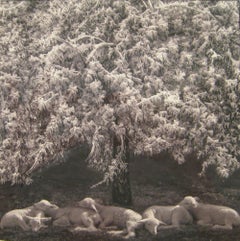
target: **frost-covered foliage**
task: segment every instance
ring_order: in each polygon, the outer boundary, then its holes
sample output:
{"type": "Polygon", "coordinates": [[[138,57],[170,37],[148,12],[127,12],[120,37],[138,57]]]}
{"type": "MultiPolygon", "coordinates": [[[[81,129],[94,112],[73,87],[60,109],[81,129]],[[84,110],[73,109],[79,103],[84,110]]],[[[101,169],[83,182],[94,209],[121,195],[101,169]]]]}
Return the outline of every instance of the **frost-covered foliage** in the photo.
{"type": "Polygon", "coordinates": [[[74,146],[88,144],[91,150],[88,160],[91,166],[106,174],[104,181],[108,181],[125,165],[122,159],[125,153],[124,140],[128,139],[130,151],[137,155],[154,155],[167,150],[179,164],[183,163],[187,155],[193,153],[203,161],[203,171],[211,164],[216,165],[219,175],[226,177],[239,166],[238,160],[240,153],[239,71],[240,57],[237,1],[220,1],[215,4],[206,1],[172,2],[168,3],[155,0],[130,1],[124,0],[50,0],[41,1],[2,1],[0,8],[1,23],[0,48],[0,98],[0,182],[27,183],[31,182],[31,173],[39,168],[58,160],[57,156],[74,146]],[[118,139],[117,153],[113,154],[114,137],[118,139]]]}

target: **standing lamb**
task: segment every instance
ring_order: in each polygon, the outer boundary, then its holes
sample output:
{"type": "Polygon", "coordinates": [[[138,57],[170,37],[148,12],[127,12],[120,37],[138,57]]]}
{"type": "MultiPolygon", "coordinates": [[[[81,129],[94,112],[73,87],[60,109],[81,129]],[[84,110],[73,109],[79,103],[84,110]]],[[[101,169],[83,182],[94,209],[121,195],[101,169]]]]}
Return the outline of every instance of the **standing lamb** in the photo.
{"type": "Polygon", "coordinates": [[[158,228],[162,225],[164,225],[164,228],[178,228],[182,225],[188,224],[192,224],[193,220],[192,216],[189,213],[185,208],[178,205],[174,205],[176,206],[152,206],[146,209],[143,213],[143,219],[138,223],[143,223],[145,224],[145,228],[151,233],[155,235],[157,234],[158,228]]]}
{"type": "Polygon", "coordinates": [[[197,197],[187,196],[178,204],[181,206],[186,208],[193,216],[196,220],[198,225],[209,226],[213,229],[223,229],[230,230],[234,227],[232,226],[240,225],[240,217],[238,213],[234,209],[224,206],[223,206],[208,204],[199,203],[199,199],[197,197]]]}
{"type": "Polygon", "coordinates": [[[139,225],[138,221],[139,222],[142,218],[142,216],[138,213],[130,209],[120,207],[112,206],[105,206],[98,203],[93,199],[91,198],[85,198],[78,203],[80,207],[85,207],[90,208],[94,210],[98,213],[99,213],[102,219],[102,221],[99,227],[103,229],[104,228],[111,226],[115,226],[124,230],[118,231],[113,231],[110,233],[115,234],[122,234],[127,233],[125,237],[126,238],[135,237],[135,230],[139,225]]]}
{"type": "Polygon", "coordinates": [[[53,207],[50,207],[44,211],[46,215],[51,217],[53,221],[53,226],[58,226],[65,227],[74,226],[76,227],[72,231],[95,231],[97,230],[96,226],[100,225],[101,220],[100,215],[94,211],[90,209],[77,207],[70,207],[60,208],[57,206],[53,207]]]}
{"type": "Polygon", "coordinates": [[[18,209],[12,210],[3,215],[3,216],[0,223],[0,227],[2,228],[6,228],[19,227],[26,231],[32,230],[33,231],[38,231],[38,230],[43,227],[47,227],[43,223],[43,222],[48,221],[52,218],[48,218],[44,217],[44,211],[47,207],[51,207],[53,205],[46,200],[41,200],[41,201],[37,203],[32,206],[22,209],[18,209]]]}

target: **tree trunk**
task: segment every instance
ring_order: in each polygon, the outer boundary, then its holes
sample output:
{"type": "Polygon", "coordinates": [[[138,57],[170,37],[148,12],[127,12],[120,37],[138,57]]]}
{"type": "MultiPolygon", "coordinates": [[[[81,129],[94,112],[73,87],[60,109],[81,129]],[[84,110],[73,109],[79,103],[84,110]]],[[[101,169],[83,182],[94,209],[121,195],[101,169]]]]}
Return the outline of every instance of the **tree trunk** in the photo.
{"type": "MultiPolygon", "coordinates": [[[[132,196],[130,183],[129,168],[130,157],[129,152],[129,144],[127,139],[126,136],[124,140],[125,150],[125,154],[122,158],[122,159],[126,164],[126,168],[118,173],[118,175],[115,175],[112,185],[112,200],[113,202],[123,206],[127,206],[131,205],[132,201],[132,196]]],[[[114,145],[113,151],[114,157],[116,156],[117,152],[117,148],[119,145],[119,143],[116,136],[115,136],[113,141],[114,145]]]]}

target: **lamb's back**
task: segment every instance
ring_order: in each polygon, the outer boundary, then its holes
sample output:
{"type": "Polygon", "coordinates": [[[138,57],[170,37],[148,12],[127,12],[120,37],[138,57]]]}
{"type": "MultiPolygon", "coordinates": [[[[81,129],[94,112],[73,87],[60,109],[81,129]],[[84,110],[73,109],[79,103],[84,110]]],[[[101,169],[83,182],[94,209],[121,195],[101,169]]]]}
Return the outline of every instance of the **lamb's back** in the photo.
{"type": "Polygon", "coordinates": [[[112,221],[112,225],[119,226],[117,227],[125,228],[126,226],[126,222],[129,221],[137,221],[141,220],[142,216],[136,212],[130,209],[122,208],[123,207],[107,206],[109,207],[105,207],[102,213],[101,212],[103,218],[110,218],[111,216],[112,221]]]}
{"type": "Polygon", "coordinates": [[[214,224],[224,225],[225,223],[226,218],[232,220],[233,224],[237,224],[236,225],[240,224],[240,219],[239,215],[236,210],[233,209],[229,207],[217,205],[209,204],[200,204],[197,208],[193,209],[193,214],[195,218],[199,220],[203,219],[209,219],[210,222],[214,224]]]}
{"type": "Polygon", "coordinates": [[[162,221],[167,224],[171,224],[172,220],[171,221],[172,213],[173,211],[175,206],[152,206],[148,208],[143,212],[143,218],[157,218],[157,219],[162,221]]]}
{"type": "Polygon", "coordinates": [[[13,227],[17,225],[18,223],[19,218],[23,217],[23,218],[30,213],[30,210],[28,209],[14,209],[16,210],[12,210],[4,214],[2,218],[1,219],[0,226],[1,228],[8,227],[13,227]]]}
{"type": "Polygon", "coordinates": [[[174,214],[177,218],[180,224],[187,224],[192,223],[192,217],[188,211],[183,207],[176,205],[174,206],[152,206],[146,209],[143,213],[143,218],[153,218],[153,217],[158,219],[169,225],[172,224],[173,220],[173,216],[174,214]]]}

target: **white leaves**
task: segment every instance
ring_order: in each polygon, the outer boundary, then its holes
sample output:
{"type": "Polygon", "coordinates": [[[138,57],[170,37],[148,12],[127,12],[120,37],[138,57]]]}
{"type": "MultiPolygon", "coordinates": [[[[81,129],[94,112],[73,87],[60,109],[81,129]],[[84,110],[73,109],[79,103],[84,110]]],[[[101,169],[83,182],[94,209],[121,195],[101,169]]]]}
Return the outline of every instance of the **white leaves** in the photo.
{"type": "Polygon", "coordinates": [[[61,50],[61,47],[59,46],[55,46],[51,51],[50,50],[46,56],[45,61],[47,65],[52,65],[50,64],[56,63],[56,64],[63,61],[64,60],[64,56],[61,50]]]}
{"type": "Polygon", "coordinates": [[[89,84],[90,89],[94,92],[93,93],[97,94],[98,93],[101,88],[102,90],[102,86],[100,81],[95,80],[95,81],[89,84]]]}
{"type": "Polygon", "coordinates": [[[159,49],[160,50],[156,53],[156,57],[162,64],[167,63],[168,63],[168,57],[167,50],[166,48],[163,48],[159,49]]]}
{"type": "MultiPolygon", "coordinates": [[[[82,129],[80,127],[74,126],[69,130],[71,136],[72,136],[76,138],[77,138],[81,137],[82,133],[82,129]]],[[[82,139],[81,141],[83,141],[82,139]]]]}
{"type": "Polygon", "coordinates": [[[16,172],[15,171],[12,175],[12,185],[17,184],[21,183],[20,182],[19,180],[20,176],[20,173],[16,172]]]}
{"type": "Polygon", "coordinates": [[[46,162],[49,157],[53,157],[54,151],[54,144],[51,142],[46,141],[45,143],[39,145],[39,147],[37,151],[31,155],[34,160],[34,162],[30,169],[27,172],[27,174],[29,174],[37,168],[37,167],[42,165],[45,160],[46,162]]]}
{"type": "Polygon", "coordinates": [[[145,33],[147,37],[150,41],[156,40],[158,34],[157,30],[152,28],[153,29],[148,29],[145,33]]]}
{"type": "Polygon", "coordinates": [[[52,135],[57,134],[58,134],[59,128],[59,121],[57,117],[56,116],[52,116],[50,121],[48,125],[46,130],[46,134],[48,134],[52,136],[52,135]]]}
{"type": "Polygon", "coordinates": [[[180,103],[179,93],[175,91],[163,91],[159,94],[163,99],[164,101],[167,106],[170,105],[168,106],[172,105],[176,105],[180,103]]]}
{"type": "Polygon", "coordinates": [[[177,42],[175,41],[177,40],[172,39],[171,38],[167,44],[167,48],[170,53],[174,55],[177,55],[179,50],[179,47],[177,42]]]}
{"type": "Polygon", "coordinates": [[[218,120],[217,119],[216,115],[212,114],[208,115],[205,121],[206,121],[206,127],[209,128],[214,127],[217,123],[218,120]]]}
{"type": "Polygon", "coordinates": [[[37,159],[39,159],[39,160],[48,156],[48,154],[53,154],[53,149],[54,151],[53,144],[52,142],[46,142],[42,144],[40,144],[40,146],[39,150],[36,155],[37,159]]]}
{"type": "Polygon", "coordinates": [[[193,56],[192,56],[193,54],[189,52],[185,51],[184,50],[181,54],[180,63],[183,64],[190,65],[192,64],[192,60],[193,56]]]}
{"type": "Polygon", "coordinates": [[[176,71],[176,75],[175,79],[179,82],[183,81],[185,77],[186,73],[185,75],[185,72],[178,69],[176,71]]]}
{"type": "Polygon", "coordinates": [[[233,171],[240,167],[239,163],[236,157],[231,156],[228,151],[225,147],[221,146],[217,147],[217,151],[214,156],[211,157],[215,160],[215,161],[217,168],[216,167],[218,174],[222,177],[227,178],[233,171]],[[227,163],[226,161],[227,158],[227,163]]]}
{"type": "Polygon", "coordinates": [[[109,126],[109,122],[111,125],[115,118],[114,115],[114,109],[108,105],[106,105],[102,108],[101,115],[102,119],[102,123],[100,124],[103,124],[105,126],[109,126]]]}
{"type": "Polygon", "coordinates": [[[226,79],[225,82],[226,86],[230,87],[234,87],[237,86],[238,82],[238,80],[236,79],[226,79]]]}
{"type": "Polygon", "coordinates": [[[49,107],[49,103],[47,99],[46,101],[44,98],[40,97],[38,100],[38,108],[42,113],[42,111],[46,111],[49,107]]]}
{"type": "Polygon", "coordinates": [[[26,179],[24,181],[26,185],[28,185],[32,184],[33,180],[32,178],[28,177],[26,177],[26,179]]]}
{"type": "Polygon", "coordinates": [[[174,158],[178,163],[179,164],[183,164],[185,162],[185,158],[182,152],[182,150],[178,150],[174,149],[172,153],[174,158]]]}
{"type": "Polygon", "coordinates": [[[36,100],[35,102],[37,106],[39,111],[42,112],[46,111],[50,111],[56,97],[60,95],[56,94],[52,93],[54,92],[48,92],[47,94],[39,96],[36,100]]]}
{"type": "Polygon", "coordinates": [[[7,3],[4,7],[4,1],[2,4],[1,2],[0,11],[0,16],[4,17],[8,17],[12,15],[16,15],[27,10],[28,4],[26,1],[21,1],[20,3],[14,4],[16,3],[9,1],[11,2],[7,2],[7,3]]]}
{"type": "Polygon", "coordinates": [[[89,63],[91,59],[95,56],[97,51],[100,51],[98,50],[104,47],[111,47],[115,45],[111,43],[102,42],[104,43],[100,43],[96,45],[95,46],[93,50],[92,50],[86,59],[86,63],[89,63]]]}
{"type": "Polygon", "coordinates": [[[69,95],[73,98],[77,96],[78,92],[78,86],[71,85],[68,89],[69,95]]]}
{"type": "Polygon", "coordinates": [[[168,25],[167,21],[166,21],[162,18],[160,18],[157,23],[157,25],[162,32],[163,33],[167,33],[168,29],[168,25]]]}
{"type": "Polygon", "coordinates": [[[72,0],[65,1],[54,0],[48,3],[37,4],[31,13],[28,3],[3,3],[0,10],[3,22],[0,40],[1,67],[0,82],[1,101],[0,140],[0,158],[6,167],[3,180],[19,180],[19,171],[12,168],[20,158],[28,167],[32,166],[29,173],[38,167],[51,162],[56,154],[80,143],[93,144],[92,166],[96,166],[99,171],[108,172],[107,179],[122,166],[123,138],[128,135],[131,151],[140,154],[154,155],[166,150],[172,153],[177,162],[183,163],[185,154],[195,150],[203,158],[210,157],[206,162],[219,164],[222,174],[231,166],[236,167],[234,157],[228,154],[240,152],[237,142],[239,135],[238,117],[236,113],[238,106],[237,75],[238,55],[231,42],[237,41],[236,26],[237,4],[228,2],[209,6],[198,1],[193,3],[184,2],[164,3],[157,1],[149,1],[150,10],[144,11],[135,5],[134,1],[114,1],[113,3],[95,0],[87,1],[72,0]],[[120,144],[117,155],[113,157],[112,135],[117,135],[120,144]],[[15,140],[24,140],[25,146],[15,140]],[[226,149],[219,149],[223,144],[226,149]]]}
{"type": "Polygon", "coordinates": [[[10,148],[12,144],[12,139],[10,138],[8,138],[4,140],[3,139],[2,146],[5,150],[6,149],[10,148]]]}
{"type": "Polygon", "coordinates": [[[2,176],[6,171],[6,169],[4,168],[0,168],[0,176],[2,176]]]}
{"type": "Polygon", "coordinates": [[[208,50],[207,54],[210,58],[211,63],[210,61],[211,64],[214,63],[215,60],[223,58],[220,56],[222,55],[217,54],[213,49],[209,49],[211,50],[208,50]]]}

